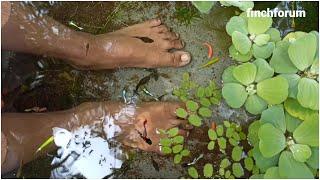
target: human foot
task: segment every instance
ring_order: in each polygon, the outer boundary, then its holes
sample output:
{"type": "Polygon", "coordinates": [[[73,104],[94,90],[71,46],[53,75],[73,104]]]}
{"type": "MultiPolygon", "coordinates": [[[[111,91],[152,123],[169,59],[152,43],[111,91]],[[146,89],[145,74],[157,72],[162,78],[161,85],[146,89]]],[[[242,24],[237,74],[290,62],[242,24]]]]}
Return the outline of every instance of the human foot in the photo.
{"type": "Polygon", "coordinates": [[[111,33],[94,36],[88,43],[85,58],[76,61],[76,63],[87,68],[100,69],[109,69],[121,67],[143,67],[147,68],[162,67],[167,67],[171,66],[176,67],[187,65],[190,61],[191,57],[189,53],[181,51],[168,52],[172,49],[183,49],[183,43],[179,38],[178,34],[169,31],[169,30],[166,26],[162,25],[160,20],[150,20],[143,23],[134,25],[111,33]]]}
{"type": "Polygon", "coordinates": [[[120,130],[115,134],[116,140],[129,147],[138,148],[142,150],[160,153],[160,149],[159,145],[160,137],[158,133],[159,129],[167,130],[174,127],[180,128],[179,133],[180,135],[187,136],[187,121],[178,119],[175,113],[175,111],[180,105],[176,103],[168,102],[153,102],[143,103],[136,106],[134,105],[126,105],[116,102],[92,103],[84,103],[76,107],[73,111],[73,117],[77,117],[76,120],[72,118],[68,121],[76,123],[67,128],[70,130],[75,129],[78,127],[86,125],[98,120],[104,119],[104,130],[107,138],[114,135],[109,134],[108,128],[113,130],[120,128],[120,130]]]}

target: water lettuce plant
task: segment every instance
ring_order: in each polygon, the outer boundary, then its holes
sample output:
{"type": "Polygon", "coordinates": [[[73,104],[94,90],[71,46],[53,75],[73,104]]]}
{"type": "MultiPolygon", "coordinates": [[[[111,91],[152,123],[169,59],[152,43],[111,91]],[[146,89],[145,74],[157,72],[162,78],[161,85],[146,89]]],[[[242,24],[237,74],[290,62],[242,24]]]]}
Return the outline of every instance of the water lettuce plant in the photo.
{"type": "Polygon", "coordinates": [[[289,85],[287,81],[284,77],[278,76],[272,78],[274,71],[264,59],[258,59],[253,62],[247,62],[237,66],[230,66],[223,72],[222,78],[224,85],[222,89],[222,97],[226,100],[227,104],[233,108],[239,108],[245,105],[245,109],[252,114],[259,114],[266,109],[268,105],[280,104],[286,100],[288,96],[288,91],[289,85]]]}
{"type": "Polygon", "coordinates": [[[259,121],[255,121],[249,126],[248,133],[248,140],[253,147],[253,156],[261,175],[265,178],[314,178],[314,172],[318,169],[319,143],[319,121],[317,115],[307,120],[301,120],[292,116],[284,110],[283,105],[274,105],[262,112],[261,117],[259,121]]]}
{"type": "Polygon", "coordinates": [[[246,62],[252,59],[253,57],[257,59],[259,58],[263,59],[267,59],[271,56],[273,51],[275,47],[276,42],[280,40],[280,33],[276,28],[271,28],[272,22],[272,17],[247,17],[246,12],[242,12],[239,16],[234,16],[230,19],[226,25],[226,32],[231,36],[233,44],[229,47],[229,53],[231,58],[239,62],[246,62]]]}
{"type": "Polygon", "coordinates": [[[296,99],[303,107],[315,110],[319,110],[318,98],[319,100],[319,82],[318,78],[319,72],[318,73],[319,65],[319,47],[318,43],[319,39],[319,35],[317,31],[312,31],[309,33],[301,32],[293,32],[288,34],[283,40],[278,42],[275,49],[270,62],[270,66],[274,69],[276,73],[280,73],[280,75],[288,80],[290,88],[289,89],[289,97],[296,99]]]}

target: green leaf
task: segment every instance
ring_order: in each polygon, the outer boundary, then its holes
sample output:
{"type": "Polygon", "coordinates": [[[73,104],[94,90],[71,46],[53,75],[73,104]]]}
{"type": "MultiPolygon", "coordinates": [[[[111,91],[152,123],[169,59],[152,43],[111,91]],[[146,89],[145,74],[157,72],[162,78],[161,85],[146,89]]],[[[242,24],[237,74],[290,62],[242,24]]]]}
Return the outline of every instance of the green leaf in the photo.
{"type": "Polygon", "coordinates": [[[189,116],[188,120],[190,124],[196,126],[196,127],[200,127],[202,123],[202,119],[197,115],[192,114],[192,115],[189,116]]]}
{"type": "Polygon", "coordinates": [[[242,152],[243,152],[241,147],[237,146],[233,148],[232,151],[232,159],[235,161],[240,161],[242,156],[242,152]]]}
{"type": "Polygon", "coordinates": [[[300,76],[296,74],[280,74],[279,76],[286,78],[289,84],[289,92],[288,97],[290,97],[296,99],[297,97],[298,89],[298,85],[300,78],[300,76]]]}
{"type": "Polygon", "coordinates": [[[224,169],[231,165],[231,162],[226,158],[222,160],[220,164],[220,168],[223,168],[224,169]]]}
{"type": "Polygon", "coordinates": [[[235,177],[239,178],[244,175],[244,171],[240,163],[233,163],[232,166],[232,170],[235,177]]]}
{"type": "Polygon", "coordinates": [[[218,125],[216,128],[216,132],[219,137],[223,135],[224,129],[222,125],[218,125]]]}
{"type": "Polygon", "coordinates": [[[176,154],[174,157],[174,162],[175,164],[179,164],[181,162],[182,158],[183,157],[179,154],[176,154]]]}
{"type": "Polygon", "coordinates": [[[310,110],[312,109],[305,108],[299,104],[300,103],[296,100],[291,98],[289,98],[285,101],[284,105],[287,112],[292,116],[300,119],[303,120],[318,119],[318,111],[310,110]]]}
{"type": "Polygon", "coordinates": [[[228,66],[224,71],[222,75],[222,79],[223,83],[233,83],[231,82],[237,83],[238,81],[234,78],[233,73],[233,69],[237,66],[232,65],[230,66],[228,66]]]}
{"type": "Polygon", "coordinates": [[[215,3],[214,1],[192,1],[192,4],[202,13],[208,14],[215,3]]]}
{"type": "Polygon", "coordinates": [[[287,41],[291,43],[302,37],[303,37],[308,34],[306,32],[298,31],[294,31],[296,32],[292,32],[286,35],[283,39],[285,41],[287,41]]]}
{"type": "Polygon", "coordinates": [[[281,41],[276,44],[276,48],[274,49],[272,57],[270,61],[270,65],[274,70],[277,73],[296,73],[298,70],[293,63],[292,63],[288,54],[288,50],[290,43],[287,41],[281,41]]]}
{"type": "Polygon", "coordinates": [[[262,59],[258,58],[260,59],[257,59],[252,63],[256,65],[257,69],[256,77],[255,78],[255,82],[259,82],[266,79],[273,77],[274,73],[274,71],[272,67],[270,66],[266,60],[262,59]]]}
{"type": "Polygon", "coordinates": [[[252,53],[251,49],[248,53],[245,54],[242,54],[238,51],[236,49],[234,45],[231,45],[229,48],[229,54],[231,58],[237,61],[241,62],[245,62],[249,61],[252,57],[252,53]]]}
{"type": "Polygon", "coordinates": [[[264,176],[264,179],[281,179],[280,175],[279,174],[279,168],[277,167],[271,167],[268,169],[267,170],[264,176]]]}
{"type": "MultiPolygon", "coordinates": [[[[205,87],[205,97],[211,97],[212,95],[212,89],[208,86],[209,87],[205,87]]],[[[202,97],[200,100],[201,101],[203,99],[202,97]]],[[[204,98],[204,99],[208,99],[206,98],[204,98]]]]}
{"type": "Polygon", "coordinates": [[[234,139],[237,141],[240,141],[240,137],[238,133],[237,132],[233,132],[232,137],[234,139]]]}
{"type": "Polygon", "coordinates": [[[247,86],[248,85],[254,82],[256,76],[257,68],[253,63],[245,63],[238,66],[233,69],[233,77],[238,81],[242,83],[242,84],[247,86]]]}
{"type": "Polygon", "coordinates": [[[285,133],[286,129],[285,115],[284,112],[283,105],[281,104],[279,105],[275,105],[270,107],[266,110],[262,112],[261,119],[261,124],[269,123],[271,124],[278,129],[282,131],[282,133],[285,133]]]}
{"type": "Polygon", "coordinates": [[[268,42],[267,44],[260,46],[259,46],[255,44],[252,45],[253,55],[256,58],[260,58],[265,59],[269,58],[272,54],[273,51],[275,47],[275,43],[273,42],[268,42]]]}
{"type": "Polygon", "coordinates": [[[208,135],[209,139],[213,141],[217,139],[217,135],[215,131],[211,129],[208,130],[208,135]]]}
{"type": "Polygon", "coordinates": [[[255,146],[255,144],[259,142],[258,132],[260,127],[261,126],[260,121],[255,121],[251,123],[248,129],[248,139],[249,143],[253,146],[255,146]]]}
{"type": "Polygon", "coordinates": [[[207,98],[201,98],[200,100],[200,104],[206,107],[209,107],[211,104],[210,100],[207,98]]]}
{"type": "Polygon", "coordinates": [[[297,143],[304,144],[309,145],[313,147],[315,146],[319,146],[319,120],[317,119],[311,119],[307,121],[304,121],[297,127],[293,133],[293,136],[297,143]]]}
{"type": "Polygon", "coordinates": [[[239,135],[241,140],[246,140],[246,134],[244,132],[240,132],[239,135]]]}
{"type": "MultiPolygon", "coordinates": [[[[237,7],[242,11],[247,11],[247,9],[251,8],[251,10],[254,6],[254,3],[251,1],[224,1],[224,3],[222,4],[227,4],[237,7]]],[[[223,2],[223,1],[220,1],[220,3],[223,2]]]]}
{"type": "Polygon", "coordinates": [[[271,105],[275,104],[279,104],[286,100],[288,96],[288,90],[289,86],[288,81],[284,78],[280,76],[278,76],[273,78],[267,79],[262,81],[257,84],[257,94],[266,101],[267,101],[267,103],[271,105]]]}
{"type": "Polygon", "coordinates": [[[167,131],[167,133],[169,137],[173,137],[177,135],[178,135],[179,129],[180,128],[174,127],[176,128],[172,128],[167,131]]]}
{"type": "Polygon", "coordinates": [[[286,126],[287,131],[293,133],[296,128],[300,125],[302,121],[297,118],[294,117],[289,114],[290,113],[285,112],[285,116],[286,126]]]}
{"type": "Polygon", "coordinates": [[[230,122],[225,120],[226,121],[223,121],[224,126],[227,128],[229,128],[231,126],[230,122]]]}
{"type": "Polygon", "coordinates": [[[251,95],[249,95],[249,96],[245,103],[245,109],[250,113],[256,115],[261,114],[263,110],[265,110],[267,108],[267,104],[266,101],[265,101],[261,98],[255,94],[251,95]]]}
{"type": "Polygon", "coordinates": [[[259,46],[261,46],[267,44],[270,39],[270,35],[268,34],[260,34],[256,36],[253,41],[255,41],[253,42],[259,46]]]}
{"type": "Polygon", "coordinates": [[[180,135],[179,136],[175,136],[172,140],[174,144],[182,144],[184,141],[184,137],[180,135]]]}
{"type": "Polygon", "coordinates": [[[305,164],[306,163],[302,163],[295,160],[291,152],[287,151],[283,151],[280,156],[279,161],[279,173],[282,178],[294,179],[298,178],[299,179],[309,179],[314,178],[312,173],[309,169],[305,164]]]}
{"type": "Polygon", "coordinates": [[[237,51],[239,51],[242,55],[246,54],[250,51],[251,47],[251,45],[252,45],[250,40],[247,35],[242,33],[238,31],[234,31],[232,34],[232,40],[233,44],[237,51]]]}
{"type": "Polygon", "coordinates": [[[172,142],[171,139],[167,138],[162,138],[164,139],[160,139],[160,145],[163,146],[171,146],[172,142]]]}
{"type": "Polygon", "coordinates": [[[201,115],[203,117],[207,117],[208,118],[212,116],[212,112],[209,108],[205,107],[201,107],[198,111],[199,115],[201,115]]]}
{"type": "Polygon", "coordinates": [[[180,153],[182,156],[189,156],[190,155],[190,151],[187,149],[182,150],[180,153]]]}
{"type": "Polygon", "coordinates": [[[196,92],[196,97],[201,98],[205,96],[205,88],[203,87],[198,87],[197,91],[196,92]]]}
{"type": "Polygon", "coordinates": [[[249,179],[263,179],[264,178],[264,174],[253,174],[252,177],[251,175],[249,179]]]}
{"type": "Polygon", "coordinates": [[[249,171],[252,171],[254,164],[254,162],[252,158],[248,157],[244,159],[245,168],[249,171]]]}
{"type": "Polygon", "coordinates": [[[183,145],[178,144],[178,145],[173,146],[172,148],[172,152],[175,154],[176,154],[183,150],[183,145]]]}
{"type": "Polygon", "coordinates": [[[244,34],[248,34],[247,25],[246,21],[242,18],[238,16],[234,16],[227,22],[226,26],[226,30],[229,35],[232,36],[232,33],[236,31],[240,32],[244,34]]]}
{"type": "Polygon", "coordinates": [[[318,110],[319,108],[319,83],[316,81],[312,79],[306,78],[301,78],[298,84],[298,88],[297,99],[298,101],[303,107],[312,109],[313,110],[318,110]]]}
{"type": "Polygon", "coordinates": [[[243,86],[237,83],[225,83],[222,89],[222,95],[225,100],[226,100],[227,104],[233,108],[240,108],[245,102],[247,98],[248,94],[243,86]]]}
{"type": "Polygon", "coordinates": [[[226,137],[228,138],[232,137],[232,133],[233,135],[234,129],[232,128],[227,128],[226,133],[226,137]]]}
{"type": "Polygon", "coordinates": [[[228,169],[225,173],[225,178],[229,178],[231,175],[231,171],[229,170],[228,169]]]}
{"type": "Polygon", "coordinates": [[[269,158],[270,158],[276,155],[282,151],[285,148],[286,144],[286,140],[284,134],[279,129],[275,128],[272,124],[268,123],[261,125],[258,134],[260,140],[259,143],[259,147],[260,151],[264,157],[269,158]]]}
{"type": "Polygon", "coordinates": [[[178,108],[176,111],[176,115],[180,118],[181,118],[185,119],[188,115],[188,113],[182,108],[178,108]]]}
{"type": "Polygon", "coordinates": [[[248,30],[250,34],[254,34],[255,35],[264,33],[271,27],[272,23],[272,18],[270,17],[248,17],[248,30]]]}
{"type": "Polygon", "coordinates": [[[311,147],[312,154],[310,158],[308,159],[306,163],[311,167],[314,169],[319,169],[319,148],[317,147],[313,147],[312,149],[311,147]]]}
{"type": "Polygon", "coordinates": [[[197,179],[199,176],[197,170],[193,167],[189,167],[188,169],[188,173],[190,176],[191,177],[195,179],[197,179]]]}
{"type": "Polygon", "coordinates": [[[203,171],[204,176],[207,178],[208,178],[212,177],[213,173],[213,168],[212,164],[208,163],[206,164],[205,165],[203,171]]]}
{"type": "Polygon", "coordinates": [[[299,162],[304,162],[308,159],[309,159],[312,153],[310,147],[308,145],[300,144],[293,144],[289,146],[290,149],[292,153],[295,160],[299,162]]]}
{"type": "Polygon", "coordinates": [[[165,146],[161,146],[161,152],[166,155],[169,154],[171,154],[172,153],[172,149],[169,147],[165,146]]]}
{"type": "Polygon", "coordinates": [[[197,110],[199,107],[198,103],[197,103],[193,101],[190,100],[186,102],[186,105],[187,109],[193,112],[197,110]]]}
{"type": "Polygon", "coordinates": [[[218,138],[218,144],[220,148],[220,149],[224,150],[222,149],[226,149],[226,139],[222,137],[218,138]]]}
{"type": "Polygon", "coordinates": [[[274,28],[270,28],[266,31],[267,32],[265,33],[270,35],[270,41],[273,42],[277,42],[281,40],[280,31],[278,29],[274,28]]]}
{"type": "Polygon", "coordinates": [[[311,33],[308,34],[298,39],[297,39],[289,45],[288,52],[290,58],[292,62],[299,70],[303,71],[307,68],[312,64],[316,53],[317,48],[317,39],[315,35],[311,33]]]}
{"type": "Polygon", "coordinates": [[[224,176],[225,172],[225,169],[221,168],[219,170],[219,174],[220,176],[224,176]]]}
{"type": "Polygon", "coordinates": [[[229,138],[229,143],[233,146],[238,146],[239,143],[240,142],[232,138],[229,138]]]}
{"type": "Polygon", "coordinates": [[[208,151],[209,150],[213,150],[215,146],[215,141],[210,141],[207,146],[208,151]]]}
{"type": "Polygon", "coordinates": [[[264,172],[270,167],[277,165],[278,163],[279,155],[281,154],[278,154],[270,158],[265,158],[261,153],[259,149],[259,147],[258,145],[253,148],[253,156],[256,164],[259,168],[262,173],[264,172]]]}
{"type": "Polygon", "coordinates": [[[310,68],[309,72],[313,74],[319,74],[319,57],[316,57],[316,58],[310,68]]]}
{"type": "Polygon", "coordinates": [[[218,93],[219,95],[211,97],[210,98],[210,102],[213,104],[218,105],[220,103],[221,97],[221,92],[219,91],[218,93]]]}
{"type": "MultiPolygon", "coordinates": [[[[252,172],[254,174],[258,175],[258,173],[260,173],[258,166],[254,166],[252,172]]],[[[262,177],[261,180],[263,177],[262,175],[262,177]]],[[[251,177],[250,176],[250,178],[251,178],[251,177]]]]}

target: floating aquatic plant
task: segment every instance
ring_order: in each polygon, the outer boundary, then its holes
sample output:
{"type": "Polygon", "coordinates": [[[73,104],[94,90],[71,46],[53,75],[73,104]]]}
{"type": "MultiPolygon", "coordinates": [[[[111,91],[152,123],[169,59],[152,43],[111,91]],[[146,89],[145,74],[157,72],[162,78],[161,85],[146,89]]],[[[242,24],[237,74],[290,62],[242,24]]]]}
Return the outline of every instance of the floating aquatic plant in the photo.
{"type": "Polygon", "coordinates": [[[172,128],[166,131],[164,130],[158,130],[163,138],[160,139],[161,152],[166,155],[173,154],[174,154],[174,162],[175,164],[179,164],[182,160],[183,157],[188,156],[190,155],[190,151],[186,149],[185,150],[183,145],[185,140],[183,136],[179,135],[179,128],[175,127],[176,128],[172,128]]]}
{"type": "Polygon", "coordinates": [[[183,80],[179,88],[174,89],[173,94],[179,97],[185,104],[186,108],[179,108],[175,111],[178,118],[187,119],[190,124],[197,127],[201,126],[203,118],[210,118],[212,115],[212,110],[209,108],[213,105],[218,105],[221,98],[220,90],[217,87],[214,81],[210,81],[210,82],[206,87],[200,86],[190,80],[189,73],[183,73],[183,80]]]}
{"type": "Polygon", "coordinates": [[[227,104],[233,108],[239,108],[245,105],[245,109],[252,114],[260,114],[263,110],[267,108],[267,105],[279,104],[286,100],[288,95],[288,91],[289,85],[286,79],[280,76],[272,77],[274,73],[272,68],[269,65],[264,59],[256,59],[253,63],[247,62],[237,66],[231,66],[226,69],[223,74],[222,77],[224,84],[222,91],[222,97],[226,100],[227,104]]]}
{"type": "Polygon", "coordinates": [[[319,168],[317,162],[319,160],[313,158],[318,157],[319,151],[318,147],[319,143],[318,128],[319,124],[318,117],[316,116],[303,121],[292,116],[289,113],[285,112],[282,105],[275,105],[277,106],[272,106],[262,112],[261,119],[258,121],[254,121],[249,127],[248,140],[253,147],[253,156],[258,167],[261,173],[264,173],[264,178],[314,178],[313,171],[319,168]]]}

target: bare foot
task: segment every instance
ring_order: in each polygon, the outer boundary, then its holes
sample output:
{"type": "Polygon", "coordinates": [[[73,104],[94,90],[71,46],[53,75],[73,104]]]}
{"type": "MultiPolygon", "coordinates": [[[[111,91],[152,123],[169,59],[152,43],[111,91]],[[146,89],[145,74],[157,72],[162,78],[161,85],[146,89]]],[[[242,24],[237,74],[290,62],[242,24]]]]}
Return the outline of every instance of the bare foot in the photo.
{"type": "Polygon", "coordinates": [[[111,33],[94,36],[88,46],[85,61],[82,60],[77,63],[91,68],[98,69],[108,69],[122,67],[143,67],[147,68],[162,67],[168,67],[170,66],[177,67],[186,65],[190,62],[191,58],[190,54],[186,52],[177,50],[173,52],[168,51],[172,49],[182,49],[184,45],[180,39],[178,34],[169,31],[169,29],[164,25],[162,25],[160,20],[150,20],[143,23],[134,25],[111,33]]]}
{"type": "MultiPolygon", "coordinates": [[[[117,102],[93,103],[87,102],[89,103],[84,103],[75,108],[73,112],[76,117],[77,115],[78,122],[74,129],[80,126],[94,121],[100,119],[107,114],[111,113],[111,115],[117,119],[113,120],[115,124],[120,126],[121,131],[116,137],[117,140],[127,146],[147,151],[151,151],[160,153],[160,145],[159,147],[160,136],[156,131],[160,129],[167,130],[174,127],[180,128],[179,133],[180,135],[187,136],[187,121],[178,119],[175,113],[176,110],[181,104],[170,102],[149,102],[140,104],[136,106],[125,106],[117,102]],[[150,139],[151,143],[145,140],[150,139]]],[[[72,119],[71,122],[75,122],[72,119]]]]}

